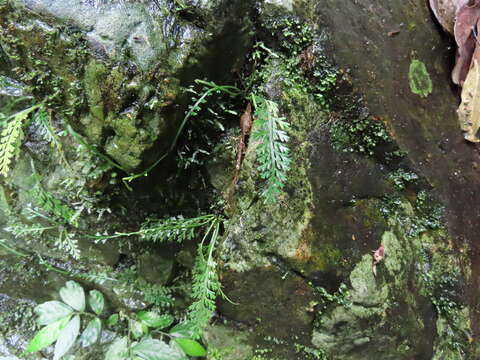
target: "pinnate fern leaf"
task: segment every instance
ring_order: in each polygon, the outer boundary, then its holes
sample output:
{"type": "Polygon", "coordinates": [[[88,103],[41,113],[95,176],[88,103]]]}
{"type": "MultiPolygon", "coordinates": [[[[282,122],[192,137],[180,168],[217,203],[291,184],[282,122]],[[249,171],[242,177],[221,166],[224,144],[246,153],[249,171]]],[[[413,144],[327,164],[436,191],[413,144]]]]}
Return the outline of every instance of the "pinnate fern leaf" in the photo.
{"type": "Polygon", "coordinates": [[[289,171],[291,162],[290,153],[288,146],[289,137],[287,133],[290,124],[283,118],[279,116],[279,112],[278,105],[272,101],[256,95],[252,95],[252,101],[255,107],[255,118],[253,127],[252,138],[255,141],[259,141],[258,147],[256,148],[257,160],[259,164],[258,169],[262,178],[266,181],[266,187],[262,193],[266,203],[271,203],[275,202],[282,190],[287,179],[287,172],[289,171]]]}
{"type": "Polygon", "coordinates": [[[216,308],[215,300],[218,295],[222,294],[221,287],[217,271],[217,265],[214,256],[220,229],[220,219],[211,225],[205,235],[204,240],[211,234],[210,243],[206,246],[203,245],[204,241],[199,245],[193,273],[192,294],[194,301],[189,308],[189,323],[194,338],[199,338],[204,329],[208,324],[216,308]]]}
{"type": "Polygon", "coordinates": [[[0,135],[0,175],[7,176],[11,168],[12,161],[18,157],[20,151],[20,147],[24,138],[23,128],[25,121],[30,113],[37,109],[41,105],[39,104],[18,112],[10,117],[6,122],[0,135]]]}

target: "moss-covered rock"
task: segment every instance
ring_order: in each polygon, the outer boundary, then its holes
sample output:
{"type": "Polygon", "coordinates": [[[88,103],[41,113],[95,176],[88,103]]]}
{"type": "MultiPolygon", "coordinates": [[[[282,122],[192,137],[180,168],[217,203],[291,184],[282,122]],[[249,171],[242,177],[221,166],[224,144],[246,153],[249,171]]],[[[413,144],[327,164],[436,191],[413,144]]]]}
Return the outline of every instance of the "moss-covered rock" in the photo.
{"type": "Polygon", "coordinates": [[[190,51],[205,37],[203,31],[186,23],[179,23],[164,4],[162,9],[150,12],[147,6],[139,4],[127,4],[120,6],[105,3],[101,8],[78,1],[40,2],[31,3],[11,2],[2,5],[1,42],[19,79],[29,85],[28,90],[41,100],[47,98],[47,103],[65,116],[72,125],[88,137],[88,141],[105,148],[106,153],[128,171],[137,168],[144,159],[146,151],[162,138],[158,149],[164,150],[168,148],[168,139],[174,120],[168,118],[168,109],[180,94],[176,73],[188,65],[190,51]],[[157,29],[165,24],[163,35],[157,37],[157,29]]]}
{"type": "MultiPolygon", "coordinates": [[[[345,3],[330,1],[244,1],[126,2],[44,1],[7,1],[0,1],[0,70],[22,82],[0,81],[0,104],[8,115],[32,105],[31,93],[37,101],[44,100],[43,113],[32,113],[24,125],[25,139],[22,151],[0,187],[0,262],[2,291],[16,298],[51,300],[66,278],[74,278],[105,293],[109,307],[129,313],[149,307],[182,317],[191,300],[189,273],[194,261],[196,241],[166,245],[140,243],[132,234],[146,218],[224,211],[229,218],[217,254],[225,298],[219,302],[214,324],[205,333],[212,360],[305,359],[466,359],[473,354],[475,308],[462,295],[476,272],[467,271],[470,261],[457,234],[474,235],[475,222],[464,216],[466,207],[476,215],[474,157],[466,145],[448,141],[457,123],[443,117],[452,113],[454,101],[446,101],[451,90],[441,80],[446,73],[444,43],[428,21],[425,5],[386,0],[373,6],[365,0],[345,3]],[[207,154],[214,148],[206,169],[192,158],[180,164],[173,155],[127,190],[119,178],[152,163],[170,147],[189,100],[180,89],[202,76],[219,83],[228,83],[237,76],[250,92],[276,103],[288,126],[291,162],[283,190],[272,204],[261,196],[265,183],[257,160],[258,139],[250,138],[232,197],[228,195],[234,172],[239,129],[229,123],[224,137],[188,130],[180,145],[194,148],[199,137],[209,146],[192,150],[207,154]],[[411,93],[408,72],[412,60],[417,58],[427,62],[428,75],[416,64],[414,84],[423,97],[411,93]],[[386,255],[374,268],[372,252],[382,244],[386,255]],[[400,22],[407,24],[396,37],[387,35],[400,22]],[[30,226],[39,224],[49,228],[32,236],[30,226]],[[116,233],[112,240],[96,236],[116,233]],[[70,248],[77,243],[80,257],[70,248]],[[407,51],[418,42],[419,49],[407,51]],[[436,46],[424,46],[428,39],[436,46]]],[[[220,107],[245,108],[245,100],[237,98],[229,104],[222,101],[220,107]]],[[[214,112],[208,104],[201,115],[208,121],[214,112]]],[[[0,301],[0,313],[10,309],[0,301]]]]}
{"type": "MultiPolygon", "coordinates": [[[[465,282],[466,278],[458,272],[459,260],[450,260],[449,236],[442,221],[439,199],[428,195],[430,188],[425,178],[413,172],[414,165],[408,153],[399,149],[395,132],[389,131],[394,117],[382,118],[373,115],[352,88],[352,79],[347,71],[338,70],[335,91],[321,93],[309,71],[309,65],[326,76],[333,71],[325,58],[315,58],[330,44],[320,36],[311,38],[315,51],[305,53],[294,46],[286,46],[282,38],[289,35],[283,26],[282,14],[289,14],[275,7],[265,7],[261,17],[265,24],[283,32],[276,40],[269,39],[271,47],[281,52],[280,59],[267,56],[266,64],[257,71],[258,90],[279,104],[291,127],[289,131],[293,160],[284,192],[275,205],[266,205],[258,195],[262,186],[256,163],[256,143],[251,141],[245,156],[236,193],[236,206],[229,224],[229,232],[222,248],[222,258],[225,263],[225,288],[235,294],[250,291],[263,282],[264,269],[273,266],[285,271],[285,277],[297,276],[299,281],[324,289],[316,296],[317,312],[312,343],[332,359],[387,359],[432,358],[441,353],[451,353],[462,358],[471,352],[468,335],[472,330],[464,314],[468,307],[462,300],[449,298],[446,312],[437,307],[438,292],[465,282]],[[374,277],[371,254],[382,243],[386,249],[386,258],[375,267],[379,275],[374,277]],[[448,330],[437,328],[437,319],[445,316],[452,319],[448,330]],[[330,293],[346,287],[348,294],[341,298],[330,293]],[[300,61],[300,71],[292,70],[288,64],[300,61]],[[445,272],[450,272],[452,283],[444,284],[445,272]],[[270,14],[277,14],[274,23],[270,22],[270,14]],[[321,96],[312,97],[317,90],[321,96]],[[436,279],[430,284],[427,278],[436,279]]],[[[216,162],[210,167],[215,186],[226,192],[229,175],[220,174],[219,158],[226,164],[235,162],[223,144],[218,146],[216,162]]],[[[277,334],[303,321],[295,314],[287,314],[292,324],[284,325],[282,319],[270,318],[269,323],[275,330],[264,329],[263,324],[248,324],[256,334],[270,335],[273,331],[277,334]]],[[[225,303],[221,308],[224,315],[237,321],[248,318],[241,310],[225,303]]],[[[295,348],[295,342],[280,335],[281,350],[271,345],[272,355],[289,352],[285,348],[295,348]]],[[[271,290],[272,297],[288,303],[288,296],[277,295],[271,290]]],[[[298,5],[298,11],[308,14],[308,7],[298,5]]],[[[295,28],[295,21],[290,18],[291,29],[295,28]]],[[[303,339],[305,347],[312,345],[303,339]]]]}

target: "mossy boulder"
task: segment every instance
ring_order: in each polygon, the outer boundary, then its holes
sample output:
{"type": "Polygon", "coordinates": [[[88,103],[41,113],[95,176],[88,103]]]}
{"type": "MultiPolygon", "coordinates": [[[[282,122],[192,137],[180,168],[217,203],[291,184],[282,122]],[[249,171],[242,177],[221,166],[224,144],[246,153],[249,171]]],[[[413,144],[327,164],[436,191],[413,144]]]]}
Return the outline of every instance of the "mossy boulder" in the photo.
{"type": "MultiPolygon", "coordinates": [[[[164,17],[150,14],[145,6],[132,4],[122,7],[112,4],[102,5],[100,9],[79,1],[40,2],[8,2],[2,6],[1,42],[18,79],[26,83],[29,91],[41,100],[48,98],[47,103],[61,112],[73,126],[89,137],[88,142],[105,147],[105,151],[127,171],[133,170],[141,164],[146,150],[150,149],[159,138],[168,135],[170,122],[165,115],[165,108],[171,105],[179,93],[178,81],[173,75],[185,64],[186,58],[178,53],[188,54],[187,45],[196,41],[199,37],[191,38],[196,30],[184,25],[173,42],[172,33],[165,33],[163,38],[156,35],[156,27],[168,20],[164,17]],[[128,131],[126,121],[136,124],[135,131],[128,131]],[[178,36],[188,31],[189,39],[178,36]]],[[[167,149],[165,142],[160,149],[167,149]]]]}
{"type": "MultiPolygon", "coordinates": [[[[285,56],[281,60],[269,58],[258,76],[263,81],[257,88],[278,104],[291,126],[289,133],[293,160],[284,192],[274,205],[266,204],[259,195],[264,184],[259,175],[255,141],[250,141],[242,166],[228,233],[222,247],[226,295],[250,291],[263,282],[265,269],[277,268],[306,285],[305,299],[313,297],[317,313],[316,320],[310,324],[298,314],[288,314],[291,324],[285,325],[282,318],[271,317],[268,325],[276,330],[265,329],[262,323],[246,322],[259,339],[272,333],[281,334],[296,325],[314,326],[312,342],[301,337],[303,346],[313,346],[333,359],[388,359],[431,358],[447,352],[466,357],[472,350],[467,334],[473,330],[464,312],[471,312],[464,300],[448,297],[447,306],[438,306],[439,292],[448,292],[467,281],[466,277],[458,271],[460,261],[470,262],[464,256],[451,259],[451,239],[441,215],[443,195],[432,190],[427,176],[417,172],[417,150],[399,141],[395,121],[393,96],[388,112],[378,110],[377,106],[369,106],[374,99],[364,102],[354,81],[361,81],[367,93],[382,96],[379,89],[371,86],[372,79],[345,69],[337,69],[337,80],[333,91],[312,98],[312,76],[308,85],[285,63],[299,61],[285,56]],[[379,276],[374,277],[372,253],[382,243],[386,248],[386,257],[376,268],[379,276]],[[449,333],[436,327],[438,318],[450,318],[449,333]],[[337,295],[346,286],[349,296],[337,295]],[[318,293],[311,289],[324,288],[318,293]]],[[[349,64],[348,53],[352,50],[338,42],[342,34],[340,30],[330,41],[321,35],[331,21],[310,17],[320,31],[310,49],[317,49],[323,57],[304,66],[304,76],[308,74],[308,65],[327,76],[332,70],[325,59],[332,59],[326,50],[333,46],[343,48],[332,56],[349,64]]],[[[221,143],[215,153],[216,159],[210,168],[215,186],[226,194],[234,158],[221,143]],[[221,171],[222,158],[225,170],[221,171]]],[[[346,13],[355,9],[355,5],[328,4],[327,9],[308,2],[296,2],[295,11],[308,17],[313,9],[323,17],[341,8],[346,13]]],[[[286,355],[288,346],[295,347],[295,341],[279,334],[277,344],[268,346],[273,356],[286,355]]],[[[269,24],[269,14],[277,14],[274,27],[281,27],[284,12],[271,4],[264,8],[261,18],[269,24]]],[[[223,302],[221,308],[228,317],[239,321],[248,317],[241,309],[223,302]]],[[[272,295],[271,304],[290,301],[287,294],[272,295]]],[[[365,55],[354,59],[362,66],[371,66],[365,55]]],[[[408,62],[403,74],[404,86],[408,90],[408,62]]],[[[388,42],[388,38],[372,35],[373,41],[388,42]]],[[[285,51],[285,43],[271,40],[270,45],[280,44],[281,51],[285,51]]],[[[319,56],[314,50],[308,55],[300,51],[300,57],[319,56]]],[[[377,79],[383,88],[388,85],[383,79],[377,79]]],[[[305,310],[309,301],[300,302],[305,310]]],[[[389,62],[395,62],[385,50],[389,62]]],[[[430,23],[428,32],[435,31],[430,23]]],[[[442,94],[448,86],[443,83],[442,94]]],[[[391,7],[410,7],[397,4],[391,7]]]]}

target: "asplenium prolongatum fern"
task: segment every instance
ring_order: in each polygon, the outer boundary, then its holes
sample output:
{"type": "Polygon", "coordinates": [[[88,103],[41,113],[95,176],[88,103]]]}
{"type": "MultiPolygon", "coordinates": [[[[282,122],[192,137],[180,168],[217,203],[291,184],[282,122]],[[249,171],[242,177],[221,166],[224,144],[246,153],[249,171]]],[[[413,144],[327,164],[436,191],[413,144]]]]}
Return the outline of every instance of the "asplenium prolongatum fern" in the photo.
{"type": "Polygon", "coordinates": [[[218,295],[226,297],[222,291],[217,269],[217,263],[215,259],[215,252],[220,236],[221,227],[224,220],[216,215],[211,214],[190,218],[176,217],[157,220],[147,220],[138,231],[126,233],[118,232],[112,235],[104,234],[99,234],[93,237],[102,242],[115,238],[137,236],[142,240],[157,242],[181,242],[187,240],[194,240],[198,235],[203,234],[202,240],[199,245],[192,274],[192,303],[189,307],[187,320],[184,324],[192,338],[199,338],[212,317],[216,307],[215,301],[218,295]]]}
{"type": "Polygon", "coordinates": [[[258,169],[262,178],[266,180],[266,186],[262,193],[266,203],[272,203],[276,201],[283,188],[286,181],[291,162],[290,153],[288,146],[289,137],[287,133],[289,125],[285,118],[279,116],[279,111],[277,103],[256,95],[252,95],[251,97],[255,110],[255,114],[253,125],[252,140],[260,142],[256,149],[257,159],[259,165],[258,169]]]}

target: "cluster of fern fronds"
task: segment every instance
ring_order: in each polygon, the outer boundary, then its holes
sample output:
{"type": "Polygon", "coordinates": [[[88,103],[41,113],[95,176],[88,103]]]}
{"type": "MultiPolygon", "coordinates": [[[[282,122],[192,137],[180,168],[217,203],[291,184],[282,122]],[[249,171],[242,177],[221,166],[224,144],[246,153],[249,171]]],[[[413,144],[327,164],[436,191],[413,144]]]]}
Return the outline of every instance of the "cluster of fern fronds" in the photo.
{"type": "Polygon", "coordinates": [[[59,250],[64,251],[75,259],[80,259],[80,251],[78,245],[78,241],[73,233],[68,230],[65,225],[59,222],[53,217],[43,214],[35,209],[27,208],[30,213],[29,219],[35,222],[32,224],[26,224],[22,222],[19,222],[5,228],[5,230],[11,233],[16,237],[25,239],[27,241],[33,241],[42,238],[53,244],[59,250]],[[47,224],[40,223],[40,219],[47,224]]]}
{"type": "MultiPolygon", "coordinates": [[[[287,179],[287,174],[290,168],[291,159],[288,145],[289,137],[287,133],[289,129],[289,124],[284,117],[279,116],[279,109],[277,103],[262,96],[255,94],[251,94],[245,98],[252,103],[255,110],[253,125],[252,140],[259,142],[256,152],[259,164],[258,169],[262,177],[266,182],[266,186],[262,193],[266,203],[272,203],[276,202],[282,190],[287,179]]],[[[194,104],[189,109],[177,133],[176,140],[188,119],[198,114],[202,105],[206,103],[206,98],[212,94],[223,92],[233,97],[241,94],[240,90],[232,86],[221,86],[211,82],[197,80],[196,82],[204,86],[203,93],[193,92],[196,100],[194,104]]]]}
{"type": "Polygon", "coordinates": [[[32,196],[36,201],[39,207],[59,220],[75,227],[78,227],[78,217],[75,211],[71,208],[65,205],[59,200],[53,196],[50,192],[46,191],[41,184],[41,177],[36,173],[34,173],[33,177],[36,182],[34,186],[31,191],[32,196]]]}
{"type": "MultiPolygon", "coordinates": [[[[178,216],[161,219],[148,219],[135,231],[98,234],[93,237],[98,241],[104,242],[110,239],[134,236],[141,240],[153,242],[178,242],[191,241],[202,238],[198,246],[194,267],[192,271],[192,303],[189,307],[186,321],[193,337],[198,339],[210,320],[216,308],[215,301],[218,295],[223,295],[219,279],[215,257],[215,252],[219,242],[223,219],[217,215],[210,214],[189,218],[178,216]]],[[[252,140],[257,143],[256,152],[260,177],[266,181],[262,195],[267,203],[272,203],[278,200],[286,181],[291,162],[288,144],[289,138],[288,134],[289,124],[281,115],[277,103],[258,95],[253,94],[245,97],[255,108],[252,140]]],[[[36,206],[29,209],[31,216],[36,221],[32,224],[15,224],[7,228],[14,236],[29,239],[37,237],[53,238],[56,247],[63,250],[77,259],[81,256],[75,234],[80,213],[67,206],[41,186],[41,177],[34,171],[35,183],[31,193],[36,202],[36,206]]],[[[12,163],[17,156],[24,137],[23,129],[26,125],[29,115],[40,108],[40,103],[4,119],[2,124],[3,129],[0,135],[0,174],[6,177],[10,170],[12,163]]],[[[204,93],[196,94],[195,103],[188,110],[167,152],[161,156],[153,166],[141,173],[123,179],[129,181],[146,174],[167,156],[175,147],[188,119],[198,114],[210,95],[223,91],[234,97],[241,93],[234,86],[220,86],[211,82],[197,81],[206,88],[204,93]]],[[[61,143],[48,115],[45,113],[37,119],[45,137],[61,152],[61,143]]],[[[152,297],[169,300],[168,296],[158,289],[153,289],[151,293],[152,297]]],[[[71,130],[71,134],[77,138],[76,133],[71,130]]]]}
{"type": "Polygon", "coordinates": [[[28,213],[29,220],[34,224],[26,224],[22,222],[18,222],[6,228],[6,230],[12,233],[15,237],[19,237],[29,241],[43,237],[54,244],[58,249],[66,252],[75,259],[80,259],[80,251],[78,247],[78,241],[71,229],[78,227],[78,217],[76,211],[65,205],[52,194],[43,188],[40,175],[37,173],[32,164],[33,172],[32,178],[35,182],[35,184],[30,192],[36,203],[36,207],[28,207],[25,209],[28,213]]]}
{"type": "Polygon", "coordinates": [[[195,264],[192,273],[192,297],[194,301],[189,307],[188,316],[188,326],[194,337],[199,337],[211,318],[216,308],[215,299],[221,293],[221,286],[217,271],[217,264],[215,258],[215,250],[217,246],[223,221],[218,215],[209,214],[192,218],[184,218],[180,216],[154,220],[147,220],[138,231],[130,232],[117,232],[111,235],[105,234],[99,234],[95,235],[96,240],[103,242],[115,238],[136,236],[140,239],[153,242],[182,242],[188,240],[193,240],[202,235],[202,240],[198,246],[195,264]]]}

